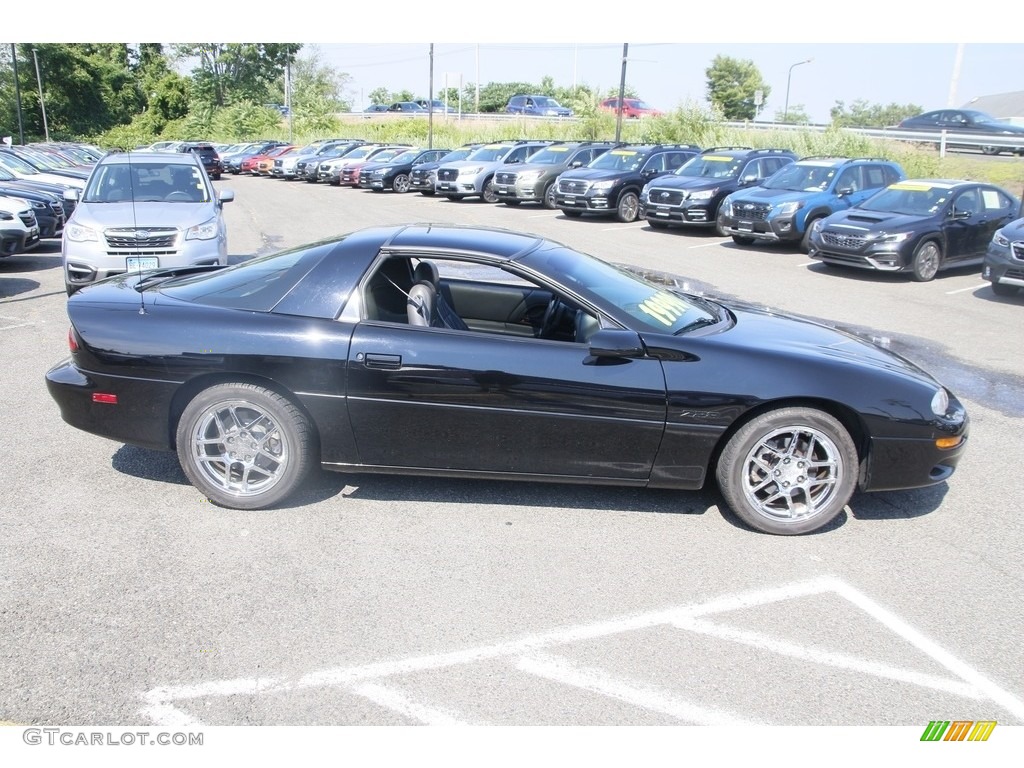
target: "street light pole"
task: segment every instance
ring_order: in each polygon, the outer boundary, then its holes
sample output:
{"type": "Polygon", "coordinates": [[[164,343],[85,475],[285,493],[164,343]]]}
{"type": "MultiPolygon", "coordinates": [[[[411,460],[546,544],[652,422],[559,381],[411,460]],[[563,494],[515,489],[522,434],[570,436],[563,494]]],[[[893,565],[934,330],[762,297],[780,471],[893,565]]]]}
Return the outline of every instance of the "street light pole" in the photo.
{"type": "Polygon", "coordinates": [[[626,70],[628,55],[628,43],[623,43],[623,49],[621,67],[621,72],[618,96],[618,106],[616,118],[615,142],[618,143],[621,137],[624,92],[626,77],[626,70]]]}
{"type": "Polygon", "coordinates": [[[793,69],[797,66],[809,63],[813,61],[813,57],[790,65],[787,80],[787,85],[785,102],[783,119],[783,123],[786,123],[788,119],[788,110],[790,91],[791,78],[793,69]]]}
{"type": "Polygon", "coordinates": [[[33,48],[33,55],[37,77],[37,81],[44,128],[45,141],[49,143],[50,139],[49,134],[42,88],[40,71],[37,54],[37,49],[33,48]]]}

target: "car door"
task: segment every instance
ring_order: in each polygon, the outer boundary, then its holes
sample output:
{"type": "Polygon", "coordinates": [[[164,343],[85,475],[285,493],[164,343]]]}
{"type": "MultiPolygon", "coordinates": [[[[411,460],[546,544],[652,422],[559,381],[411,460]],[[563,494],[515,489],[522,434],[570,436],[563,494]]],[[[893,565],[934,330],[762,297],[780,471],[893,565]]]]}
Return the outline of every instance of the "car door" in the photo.
{"type": "Polygon", "coordinates": [[[981,221],[981,202],[978,188],[972,187],[958,193],[952,200],[946,215],[946,251],[944,255],[945,262],[952,263],[974,258],[987,247],[988,239],[981,243],[981,230],[985,228],[981,221]]]}
{"type": "Polygon", "coordinates": [[[586,344],[496,333],[416,326],[367,318],[355,326],[349,355],[347,403],[361,464],[463,473],[502,473],[644,482],[648,477],[663,434],[666,415],[666,392],[661,362],[651,359],[625,359],[599,365],[586,344]]]}

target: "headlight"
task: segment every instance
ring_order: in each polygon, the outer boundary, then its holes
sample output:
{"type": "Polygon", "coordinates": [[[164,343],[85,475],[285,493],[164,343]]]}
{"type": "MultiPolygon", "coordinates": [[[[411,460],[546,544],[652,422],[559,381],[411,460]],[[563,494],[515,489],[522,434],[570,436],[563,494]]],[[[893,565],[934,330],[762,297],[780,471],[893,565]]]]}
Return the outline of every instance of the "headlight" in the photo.
{"type": "Polygon", "coordinates": [[[532,182],[536,181],[539,177],[541,175],[541,171],[536,170],[532,171],[526,171],[522,172],[517,175],[517,181],[532,182]]]}
{"type": "Polygon", "coordinates": [[[812,221],[810,231],[813,234],[817,234],[823,229],[824,225],[824,218],[820,217],[812,221]]]}
{"type": "Polygon", "coordinates": [[[1002,229],[996,231],[993,237],[992,244],[998,247],[1005,248],[1009,248],[1010,241],[1003,233],[1002,229]]]}
{"type": "Polygon", "coordinates": [[[931,409],[934,414],[938,416],[944,416],[948,410],[950,403],[948,393],[943,387],[936,391],[931,401],[931,409]]]}
{"type": "Polygon", "coordinates": [[[459,169],[459,176],[466,175],[466,176],[479,174],[483,170],[483,166],[473,166],[459,169]]]}
{"type": "Polygon", "coordinates": [[[187,230],[185,240],[209,240],[215,238],[218,233],[217,218],[212,218],[201,224],[193,226],[187,230]]]}
{"type": "Polygon", "coordinates": [[[592,190],[597,191],[605,191],[609,190],[617,183],[613,180],[609,180],[607,181],[602,181],[596,182],[591,186],[592,190]]]}
{"type": "Polygon", "coordinates": [[[68,224],[65,229],[65,236],[70,240],[75,242],[96,241],[99,239],[96,231],[90,228],[82,226],[78,224],[68,224]]]}
{"type": "Polygon", "coordinates": [[[690,194],[689,199],[694,200],[707,200],[712,198],[717,193],[718,188],[694,192],[690,194]]]}
{"type": "Polygon", "coordinates": [[[896,233],[882,234],[877,241],[884,243],[902,243],[909,239],[913,236],[913,232],[905,232],[901,233],[896,233]]]}
{"type": "Polygon", "coordinates": [[[781,215],[788,215],[794,213],[804,206],[802,201],[794,201],[792,202],[788,202],[782,203],[773,208],[776,214],[781,215]]]}
{"type": "Polygon", "coordinates": [[[733,217],[733,210],[731,198],[727,197],[722,203],[720,207],[720,214],[729,217],[733,217]]]}

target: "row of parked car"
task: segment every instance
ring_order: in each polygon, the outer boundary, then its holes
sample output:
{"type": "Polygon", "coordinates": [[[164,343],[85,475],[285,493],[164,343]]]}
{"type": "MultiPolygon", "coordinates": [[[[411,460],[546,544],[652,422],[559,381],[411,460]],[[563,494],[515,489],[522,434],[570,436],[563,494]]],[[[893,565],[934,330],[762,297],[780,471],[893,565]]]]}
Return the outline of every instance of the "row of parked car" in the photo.
{"type": "Polygon", "coordinates": [[[931,281],[940,270],[982,263],[989,253],[984,274],[998,293],[1013,293],[1024,284],[1024,243],[1015,252],[1009,241],[1021,239],[1021,228],[1008,226],[1022,215],[1021,200],[1004,189],[985,182],[935,179],[908,179],[900,164],[882,157],[802,157],[784,148],[713,147],[673,144],[619,144],[612,142],[559,142],[524,140],[468,145],[450,151],[360,142],[356,139],[338,139],[301,148],[284,146],[225,162],[225,167],[264,176],[403,193],[413,191],[454,200],[473,198],[514,207],[529,202],[561,210],[568,218],[602,214],[626,223],[645,218],[653,231],[677,228],[713,231],[743,247],[776,242],[791,243],[825,264],[910,274],[915,281],[931,281]]]}

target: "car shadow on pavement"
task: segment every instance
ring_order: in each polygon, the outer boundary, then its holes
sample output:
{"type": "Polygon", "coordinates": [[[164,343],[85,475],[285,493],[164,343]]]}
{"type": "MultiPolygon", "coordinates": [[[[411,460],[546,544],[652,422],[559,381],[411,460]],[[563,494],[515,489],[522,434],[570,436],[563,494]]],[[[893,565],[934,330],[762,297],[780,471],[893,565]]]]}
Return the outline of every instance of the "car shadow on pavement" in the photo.
{"type": "Polygon", "coordinates": [[[948,491],[948,484],[944,482],[937,485],[912,490],[863,493],[856,493],[850,502],[849,509],[856,520],[904,520],[931,514],[940,508],[948,491]]]}
{"type": "Polygon", "coordinates": [[[40,283],[34,280],[22,278],[8,277],[0,272],[0,300],[9,298],[33,291],[40,287],[40,283]]]}

